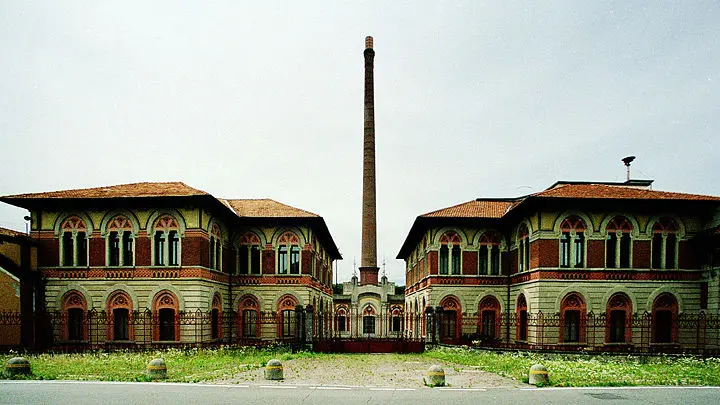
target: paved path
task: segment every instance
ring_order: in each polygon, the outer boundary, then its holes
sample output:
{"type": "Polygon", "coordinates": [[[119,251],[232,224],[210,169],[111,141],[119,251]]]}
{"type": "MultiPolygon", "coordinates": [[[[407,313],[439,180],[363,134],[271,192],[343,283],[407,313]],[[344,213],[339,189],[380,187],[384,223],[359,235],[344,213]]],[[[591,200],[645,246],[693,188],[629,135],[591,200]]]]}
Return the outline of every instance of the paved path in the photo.
{"type": "Polygon", "coordinates": [[[643,387],[621,388],[464,388],[409,388],[387,387],[331,386],[275,385],[252,384],[227,385],[160,383],[69,382],[65,381],[0,381],[0,404],[159,404],[163,403],[182,404],[226,404],[230,403],[257,404],[279,403],[284,405],[337,403],[348,404],[429,403],[462,404],[492,403],[497,404],[697,404],[707,405],[720,403],[720,387],[643,387]]]}

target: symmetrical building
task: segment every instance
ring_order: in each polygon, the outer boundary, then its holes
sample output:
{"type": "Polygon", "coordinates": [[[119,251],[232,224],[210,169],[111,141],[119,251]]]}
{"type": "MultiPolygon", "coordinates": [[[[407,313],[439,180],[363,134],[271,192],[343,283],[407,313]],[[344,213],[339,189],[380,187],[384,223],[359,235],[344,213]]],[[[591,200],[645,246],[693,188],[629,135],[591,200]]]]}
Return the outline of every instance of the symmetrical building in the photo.
{"type": "Polygon", "coordinates": [[[160,342],[205,341],[294,337],[297,332],[295,312],[299,305],[310,311],[332,311],[332,261],[342,258],[322,217],[269,199],[228,200],[219,198],[181,183],[139,183],[103,187],[0,197],[0,201],[28,209],[31,214],[30,238],[37,244],[37,270],[44,281],[41,293],[44,309],[62,314],[62,319],[54,333],[55,341],[87,341],[91,334],[102,335],[99,341],[130,342],[142,339],[160,342]],[[88,311],[104,311],[105,321],[101,331],[89,330],[88,311]],[[182,314],[207,313],[207,326],[199,329],[197,322],[184,324],[182,314]],[[152,317],[152,330],[141,330],[135,319],[145,313],[152,317]],[[223,313],[237,313],[231,322],[223,322],[223,313]],[[262,322],[265,313],[272,314],[273,322],[262,322]]]}
{"type": "MultiPolygon", "coordinates": [[[[630,180],[622,183],[557,182],[546,190],[520,198],[496,199],[478,199],[428,213],[416,218],[397,257],[406,261],[406,306],[409,312],[441,311],[439,331],[444,341],[453,342],[464,336],[481,340],[537,344],[542,331],[542,342],[562,345],[583,344],[592,339],[586,335],[589,314],[603,317],[600,334],[592,337],[594,344],[632,344],[646,338],[653,344],[673,344],[694,339],[698,336],[682,336],[676,320],[683,314],[720,314],[720,284],[718,277],[720,262],[720,197],[658,191],[650,189],[652,181],[630,180]],[[633,320],[647,316],[649,329],[644,337],[632,333],[633,320]],[[539,313],[555,319],[555,324],[545,322],[541,332],[539,313]]],[[[430,324],[409,321],[408,329],[417,335],[425,335],[430,324]]]]}

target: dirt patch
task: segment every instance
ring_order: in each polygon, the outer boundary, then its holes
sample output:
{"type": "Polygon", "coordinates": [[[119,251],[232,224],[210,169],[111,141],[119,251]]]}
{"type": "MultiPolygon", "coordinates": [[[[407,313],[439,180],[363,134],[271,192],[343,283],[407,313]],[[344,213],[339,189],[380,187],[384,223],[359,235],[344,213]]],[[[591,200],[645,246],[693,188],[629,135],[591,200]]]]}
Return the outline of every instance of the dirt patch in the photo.
{"type": "Polygon", "coordinates": [[[285,380],[280,382],[268,381],[263,378],[263,368],[250,370],[236,374],[233,378],[214,381],[218,383],[230,384],[237,383],[253,383],[322,386],[349,386],[415,388],[424,387],[424,374],[432,364],[437,364],[444,368],[447,384],[452,387],[470,388],[526,387],[526,384],[472,367],[429,360],[419,355],[375,354],[349,355],[325,355],[312,358],[300,358],[283,361],[285,380]]]}

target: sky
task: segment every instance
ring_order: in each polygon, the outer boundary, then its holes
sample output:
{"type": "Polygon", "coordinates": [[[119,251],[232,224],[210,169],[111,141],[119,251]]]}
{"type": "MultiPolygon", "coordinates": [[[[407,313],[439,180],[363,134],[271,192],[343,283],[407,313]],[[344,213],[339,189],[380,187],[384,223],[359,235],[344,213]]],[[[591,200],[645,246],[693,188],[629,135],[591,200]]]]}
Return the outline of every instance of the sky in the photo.
{"type": "MultiPolygon", "coordinates": [[[[388,279],[404,284],[404,264],[396,256],[416,216],[480,197],[515,197],[541,191],[558,180],[625,181],[625,169],[620,159],[635,154],[631,177],[654,179],[657,190],[720,195],[720,136],[720,3],[713,1],[500,2],[476,1],[414,1],[242,2],[236,1],[0,2],[0,195],[91,187],[147,181],[179,181],[222,198],[269,198],[322,215],[344,259],[337,264],[339,281],[348,280],[360,261],[363,111],[363,52],[365,35],[375,37],[375,107],[376,125],[378,264],[385,262],[388,279]]],[[[0,203],[0,226],[24,231],[26,211],[0,203]]]]}

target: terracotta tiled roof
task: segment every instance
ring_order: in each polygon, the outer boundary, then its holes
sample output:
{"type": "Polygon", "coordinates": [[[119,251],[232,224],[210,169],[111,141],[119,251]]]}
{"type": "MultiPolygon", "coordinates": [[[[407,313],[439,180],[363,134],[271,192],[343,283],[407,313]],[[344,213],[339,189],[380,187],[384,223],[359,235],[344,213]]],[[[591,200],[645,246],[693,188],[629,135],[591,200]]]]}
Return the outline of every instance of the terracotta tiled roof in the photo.
{"type": "Polygon", "coordinates": [[[27,236],[27,234],[26,233],[13,230],[1,227],[0,228],[0,235],[13,236],[27,236]]]}
{"type": "Polygon", "coordinates": [[[514,200],[502,200],[478,199],[428,213],[420,216],[426,218],[446,218],[450,217],[457,218],[501,218],[515,202],[514,200]]]}
{"type": "Polygon", "coordinates": [[[4,199],[78,199],[85,198],[89,199],[108,198],[141,197],[170,197],[185,196],[208,195],[208,193],[188,186],[181,182],[145,182],[101,187],[36,193],[14,195],[1,197],[4,199]]]}
{"type": "Polygon", "coordinates": [[[594,184],[561,184],[547,190],[530,195],[536,197],[569,198],[604,199],[639,199],[662,200],[671,200],[720,201],[720,197],[681,193],[658,191],[635,187],[616,185],[594,184]]]}
{"type": "Polygon", "coordinates": [[[314,217],[319,218],[319,215],[307,211],[283,204],[271,199],[236,199],[232,200],[220,200],[230,208],[240,217],[278,218],[285,217],[290,217],[294,218],[301,217],[314,217]]]}

